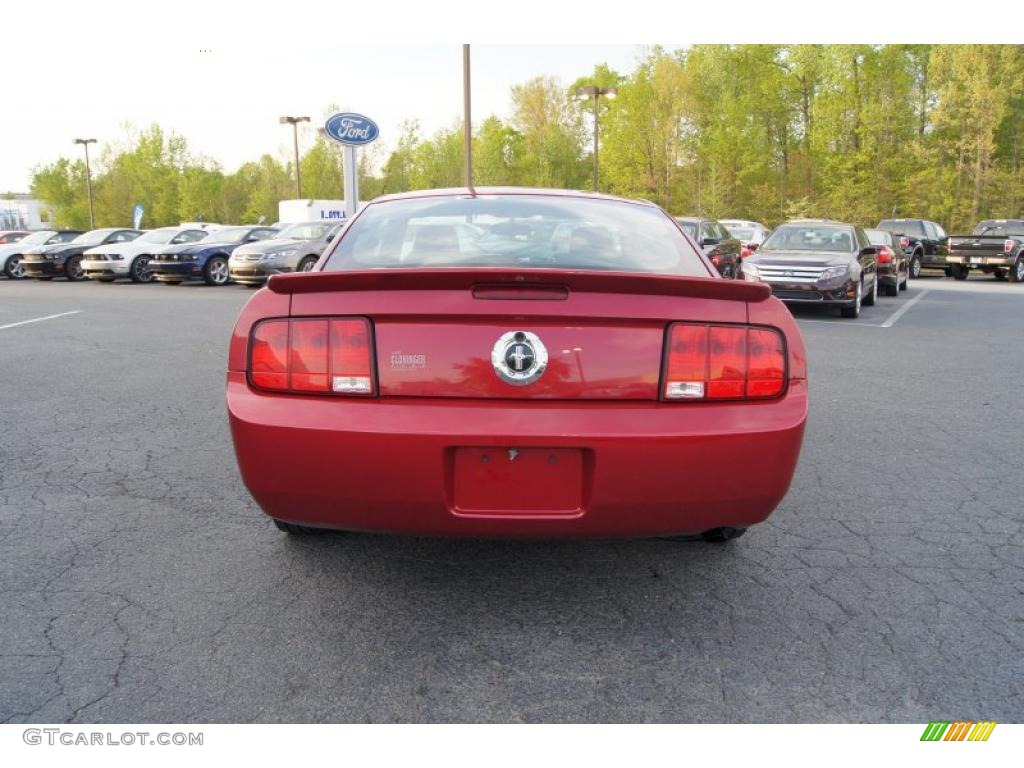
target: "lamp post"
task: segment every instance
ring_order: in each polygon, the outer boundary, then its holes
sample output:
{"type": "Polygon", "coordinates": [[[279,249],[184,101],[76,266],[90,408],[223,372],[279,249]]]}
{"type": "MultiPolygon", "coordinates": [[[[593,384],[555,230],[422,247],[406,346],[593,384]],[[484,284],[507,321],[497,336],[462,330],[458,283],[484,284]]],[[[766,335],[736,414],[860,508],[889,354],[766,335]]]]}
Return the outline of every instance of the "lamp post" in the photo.
{"type": "Polygon", "coordinates": [[[464,112],[464,178],[465,186],[472,191],[473,187],[472,178],[472,133],[471,110],[471,91],[470,44],[463,44],[463,90],[464,112]]]}
{"type": "Polygon", "coordinates": [[[576,98],[582,101],[593,99],[594,131],[593,162],[593,190],[598,192],[598,179],[599,175],[598,164],[599,120],[598,106],[600,97],[603,96],[608,99],[614,99],[617,95],[617,89],[613,87],[587,86],[577,90],[575,94],[576,98]]]}
{"type": "Polygon", "coordinates": [[[300,122],[310,122],[309,116],[281,116],[278,121],[282,124],[291,124],[293,128],[294,154],[295,160],[296,195],[296,199],[301,199],[301,180],[299,154],[297,135],[297,127],[300,122]]]}
{"type": "Polygon", "coordinates": [[[90,229],[95,229],[94,213],[91,180],[91,172],[89,160],[88,145],[98,141],[93,138],[85,139],[79,138],[75,138],[74,143],[83,145],[85,152],[85,161],[87,173],[87,189],[90,223],[90,229]]]}

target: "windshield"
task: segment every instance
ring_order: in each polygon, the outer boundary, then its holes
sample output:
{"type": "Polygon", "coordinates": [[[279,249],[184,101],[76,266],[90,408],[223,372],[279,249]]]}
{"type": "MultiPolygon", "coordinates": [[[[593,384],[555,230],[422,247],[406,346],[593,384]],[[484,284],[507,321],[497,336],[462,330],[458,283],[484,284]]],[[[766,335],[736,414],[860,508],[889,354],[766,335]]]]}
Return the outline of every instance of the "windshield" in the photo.
{"type": "Polygon", "coordinates": [[[866,229],[864,231],[872,245],[884,245],[888,246],[890,243],[889,238],[890,234],[887,230],[875,229],[866,229]]]}
{"type": "Polygon", "coordinates": [[[991,220],[979,222],[972,234],[982,236],[996,236],[1000,237],[1013,236],[1024,236],[1024,222],[1015,220],[1005,221],[998,221],[991,220]]]}
{"type": "Polygon", "coordinates": [[[105,239],[113,232],[118,231],[111,229],[101,229],[87,232],[75,238],[72,242],[79,245],[97,245],[102,244],[105,239]]]}
{"type": "Polygon", "coordinates": [[[288,226],[281,231],[276,237],[278,239],[290,239],[309,240],[321,238],[335,223],[300,222],[288,226]]]}
{"type": "Polygon", "coordinates": [[[677,222],[684,230],[688,234],[695,239],[697,238],[697,223],[695,222],[681,220],[677,219],[677,222]]]}
{"type": "Polygon", "coordinates": [[[481,196],[451,196],[398,200],[370,205],[344,232],[339,246],[332,254],[325,270],[425,267],[499,267],[610,270],[708,276],[708,271],[697,254],[664,213],[657,208],[615,201],[538,195],[481,196]]]}
{"type": "Polygon", "coordinates": [[[41,231],[30,234],[19,241],[20,246],[29,245],[45,244],[55,233],[54,231],[41,231]]]}
{"type": "Polygon", "coordinates": [[[811,225],[783,225],[776,229],[759,248],[759,252],[774,251],[791,251],[850,252],[854,251],[852,232],[846,227],[811,225]]]}
{"type": "Polygon", "coordinates": [[[167,243],[180,229],[176,227],[164,227],[147,232],[138,238],[139,242],[158,243],[167,243]]]}
{"type": "Polygon", "coordinates": [[[210,242],[215,242],[219,243],[228,242],[234,242],[247,237],[252,227],[230,227],[212,231],[204,240],[210,242]]]}
{"type": "Polygon", "coordinates": [[[755,232],[754,228],[749,227],[731,226],[726,226],[728,231],[732,236],[741,240],[750,240],[754,238],[755,232]]]}

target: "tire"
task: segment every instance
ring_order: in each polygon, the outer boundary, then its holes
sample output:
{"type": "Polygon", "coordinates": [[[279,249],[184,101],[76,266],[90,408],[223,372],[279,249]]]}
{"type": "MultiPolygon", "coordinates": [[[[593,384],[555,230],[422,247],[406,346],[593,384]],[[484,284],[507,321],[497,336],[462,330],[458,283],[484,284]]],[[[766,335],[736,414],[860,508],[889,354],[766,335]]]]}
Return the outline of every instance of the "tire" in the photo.
{"type": "Polygon", "coordinates": [[[226,285],[229,281],[229,276],[227,259],[222,256],[214,256],[207,261],[203,269],[203,279],[206,284],[212,286],[219,286],[226,285]]]}
{"type": "Polygon", "coordinates": [[[721,527],[700,533],[700,537],[704,542],[720,544],[739,538],[746,533],[747,528],[721,527]]]}
{"type": "Polygon", "coordinates": [[[8,279],[22,279],[24,276],[24,271],[21,265],[21,254],[12,255],[8,258],[3,270],[8,279]]]}
{"type": "Polygon", "coordinates": [[[862,301],[863,284],[859,282],[857,285],[855,301],[852,306],[845,306],[841,307],[841,316],[850,319],[854,319],[859,318],[862,301]]]}
{"type": "Polygon", "coordinates": [[[132,283],[150,283],[154,281],[154,275],[148,268],[151,258],[147,255],[139,255],[132,263],[129,272],[132,283]]]}
{"type": "Polygon", "coordinates": [[[285,522],[275,518],[273,520],[274,524],[279,530],[292,536],[305,536],[321,534],[327,532],[323,529],[305,526],[285,522]]]}
{"type": "Polygon", "coordinates": [[[876,273],[872,285],[871,293],[863,298],[862,303],[865,306],[875,306],[878,294],[879,285],[877,271],[876,273]]]}
{"type": "Polygon", "coordinates": [[[66,261],[64,273],[67,280],[71,282],[77,282],[85,279],[84,272],[81,263],[82,260],[80,256],[72,256],[66,261]]]}
{"type": "Polygon", "coordinates": [[[900,283],[898,280],[898,291],[905,291],[908,289],[908,285],[910,278],[910,264],[908,261],[907,268],[907,273],[905,278],[900,283]]]}
{"type": "Polygon", "coordinates": [[[885,284],[885,295],[889,297],[896,297],[900,294],[899,279],[897,272],[897,282],[894,284],[885,284]]]}
{"type": "Polygon", "coordinates": [[[921,274],[921,268],[922,255],[920,251],[915,251],[910,262],[908,279],[918,279],[921,274]]]}
{"type": "Polygon", "coordinates": [[[307,272],[312,271],[318,260],[317,256],[305,256],[299,263],[296,269],[296,272],[307,272]]]}
{"type": "Polygon", "coordinates": [[[1020,283],[1024,282],[1024,259],[1019,256],[1010,269],[1008,276],[1010,282],[1016,283],[1020,283]]]}
{"type": "Polygon", "coordinates": [[[962,265],[956,264],[950,267],[951,276],[956,280],[961,281],[967,280],[970,270],[962,265]]]}

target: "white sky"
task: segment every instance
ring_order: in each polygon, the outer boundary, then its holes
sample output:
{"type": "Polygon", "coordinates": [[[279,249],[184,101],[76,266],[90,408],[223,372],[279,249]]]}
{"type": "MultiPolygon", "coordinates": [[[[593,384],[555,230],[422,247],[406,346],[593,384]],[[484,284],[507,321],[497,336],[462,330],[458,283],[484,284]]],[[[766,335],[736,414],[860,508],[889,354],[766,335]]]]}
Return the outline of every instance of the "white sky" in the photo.
{"type": "MultiPolygon", "coordinates": [[[[266,152],[285,158],[291,156],[291,129],[278,123],[279,115],[310,115],[319,126],[330,103],[365,114],[378,121],[385,150],[392,144],[402,119],[419,119],[424,136],[461,118],[462,105],[461,41],[472,41],[474,124],[491,113],[508,117],[511,86],[538,75],[559,76],[565,85],[603,61],[623,72],[631,71],[645,44],[660,43],[671,50],[695,42],[878,42],[899,34],[899,42],[939,41],[949,34],[965,34],[971,27],[942,18],[931,3],[859,1],[856,19],[846,12],[832,19],[828,4],[806,0],[730,0],[729,6],[667,0],[621,0],[611,3],[558,0],[448,0],[327,3],[323,0],[226,2],[190,0],[153,3],[101,0],[83,3],[14,1],[4,9],[4,99],[0,104],[0,191],[28,192],[32,168],[63,156],[80,157],[74,137],[98,138],[90,153],[97,156],[105,143],[126,141],[126,123],[140,129],[156,123],[187,138],[191,151],[212,158],[228,172],[266,152]]],[[[1012,24],[993,30],[985,24],[985,38],[996,35],[1009,36],[1012,24]]],[[[971,5],[980,20],[989,1],[977,0],[971,5]]],[[[306,147],[315,128],[307,128],[306,147]]]]}

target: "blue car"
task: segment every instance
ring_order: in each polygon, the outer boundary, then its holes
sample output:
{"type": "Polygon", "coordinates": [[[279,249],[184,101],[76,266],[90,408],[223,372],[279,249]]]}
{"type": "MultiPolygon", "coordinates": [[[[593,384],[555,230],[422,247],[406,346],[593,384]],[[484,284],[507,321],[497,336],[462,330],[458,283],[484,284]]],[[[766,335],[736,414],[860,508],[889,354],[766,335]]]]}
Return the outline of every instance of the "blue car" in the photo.
{"type": "Polygon", "coordinates": [[[229,282],[228,260],[232,252],[239,246],[275,237],[278,233],[278,228],[258,226],[238,226],[214,230],[205,238],[197,242],[167,246],[154,252],[148,266],[155,280],[169,284],[178,284],[191,279],[200,279],[209,285],[223,285],[229,282]]]}

